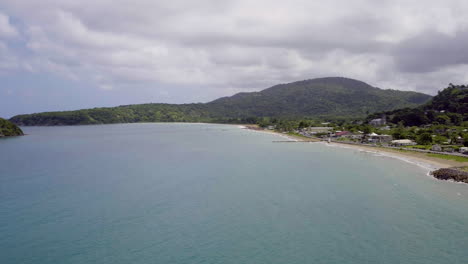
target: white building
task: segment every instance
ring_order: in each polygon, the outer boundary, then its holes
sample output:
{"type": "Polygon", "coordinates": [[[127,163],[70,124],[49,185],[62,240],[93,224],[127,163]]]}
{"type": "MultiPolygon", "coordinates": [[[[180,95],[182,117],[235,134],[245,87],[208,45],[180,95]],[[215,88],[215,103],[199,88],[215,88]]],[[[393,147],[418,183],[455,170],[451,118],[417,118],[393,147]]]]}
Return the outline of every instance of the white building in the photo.
{"type": "Polygon", "coordinates": [[[416,145],[416,142],[413,141],[408,139],[402,139],[398,140],[392,140],[391,143],[392,145],[397,146],[405,146],[416,145]]]}
{"type": "Polygon", "coordinates": [[[432,151],[436,151],[441,152],[442,151],[442,147],[440,145],[436,144],[437,145],[433,145],[431,148],[432,151]]]}
{"type": "Polygon", "coordinates": [[[382,126],[386,125],[386,116],[385,115],[381,117],[383,118],[374,119],[369,122],[370,125],[375,126],[382,126]]]}

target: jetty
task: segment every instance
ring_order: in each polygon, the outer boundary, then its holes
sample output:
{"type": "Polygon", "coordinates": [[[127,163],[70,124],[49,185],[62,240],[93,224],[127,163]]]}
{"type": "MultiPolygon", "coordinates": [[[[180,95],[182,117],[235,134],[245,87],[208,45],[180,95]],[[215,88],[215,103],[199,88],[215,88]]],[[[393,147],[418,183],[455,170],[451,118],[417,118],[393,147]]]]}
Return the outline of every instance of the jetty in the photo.
{"type": "Polygon", "coordinates": [[[316,141],[300,140],[277,140],[275,141],[271,141],[274,143],[308,143],[315,142],[319,142],[321,141],[316,141]]]}

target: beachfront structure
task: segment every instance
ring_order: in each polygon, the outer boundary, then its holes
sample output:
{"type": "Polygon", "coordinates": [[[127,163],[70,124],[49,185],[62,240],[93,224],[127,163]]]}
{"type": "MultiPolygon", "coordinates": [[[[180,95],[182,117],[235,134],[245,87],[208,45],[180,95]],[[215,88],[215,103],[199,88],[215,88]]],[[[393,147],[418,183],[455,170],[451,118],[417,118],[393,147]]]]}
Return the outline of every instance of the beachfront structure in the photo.
{"type": "Polygon", "coordinates": [[[348,136],[349,138],[357,140],[361,140],[362,139],[364,135],[362,134],[352,134],[348,136]]]}
{"type": "Polygon", "coordinates": [[[330,127],[310,127],[306,128],[307,131],[311,133],[325,133],[329,132],[334,128],[330,127]]]}
{"type": "Polygon", "coordinates": [[[367,135],[367,141],[371,143],[387,143],[391,142],[393,138],[392,137],[391,135],[387,135],[383,134],[384,135],[379,135],[375,133],[372,133],[367,135]]]}
{"type": "Polygon", "coordinates": [[[450,147],[444,147],[443,150],[445,152],[453,153],[455,150],[454,148],[450,147]]]}
{"type": "Polygon", "coordinates": [[[407,146],[416,145],[416,142],[413,141],[408,139],[402,139],[398,140],[392,140],[391,143],[392,145],[397,146],[407,146]]]}
{"type": "Polygon", "coordinates": [[[358,133],[352,133],[348,131],[338,131],[334,134],[330,136],[337,138],[346,139],[353,141],[357,141],[356,140],[360,141],[363,137],[363,136],[362,132],[358,133]]]}
{"type": "Polygon", "coordinates": [[[336,137],[340,137],[349,135],[352,134],[348,131],[339,131],[341,132],[336,132],[335,135],[336,137]]]}
{"type": "Polygon", "coordinates": [[[431,148],[432,151],[436,151],[441,152],[442,151],[442,147],[440,145],[436,144],[437,145],[433,145],[431,148]]]}
{"type": "Polygon", "coordinates": [[[370,125],[375,126],[382,126],[386,125],[386,117],[385,115],[380,118],[371,120],[369,123],[370,125]]]}
{"type": "Polygon", "coordinates": [[[330,127],[308,127],[306,128],[302,128],[298,130],[295,131],[295,132],[307,137],[310,137],[315,136],[318,134],[327,134],[327,135],[333,131],[330,131],[334,128],[330,127]]]}

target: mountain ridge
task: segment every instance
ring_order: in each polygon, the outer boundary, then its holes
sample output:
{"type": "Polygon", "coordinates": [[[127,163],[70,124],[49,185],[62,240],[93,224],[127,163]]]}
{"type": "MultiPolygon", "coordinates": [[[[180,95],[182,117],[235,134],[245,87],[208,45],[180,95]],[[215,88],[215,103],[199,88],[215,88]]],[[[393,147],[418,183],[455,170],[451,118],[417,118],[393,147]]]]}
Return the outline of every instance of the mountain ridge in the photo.
{"type": "Polygon", "coordinates": [[[222,97],[207,103],[177,104],[141,104],[102,108],[85,109],[73,111],[49,112],[14,116],[9,120],[20,125],[71,125],[146,122],[209,122],[232,123],[251,122],[252,119],[266,117],[291,118],[326,118],[341,117],[352,118],[363,117],[371,113],[421,105],[429,100],[432,96],[416,92],[380,89],[361,81],[342,77],[325,77],[275,85],[269,88],[256,92],[241,92],[232,96],[222,97]]]}
{"type": "Polygon", "coordinates": [[[303,117],[317,115],[325,116],[330,115],[353,116],[364,115],[368,112],[375,112],[376,109],[396,109],[411,105],[415,106],[423,103],[429,100],[430,96],[420,93],[408,91],[401,91],[388,89],[386,90],[371,86],[364,82],[348,78],[340,77],[324,77],[276,85],[258,92],[248,93],[239,93],[232,96],[220,98],[206,104],[217,106],[223,108],[229,107],[231,112],[237,113],[241,111],[246,112],[243,116],[278,116],[278,112],[271,112],[271,106],[273,103],[276,108],[283,109],[279,116],[290,117],[303,117]],[[366,99],[366,102],[359,102],[359,99],[366,99]],[[311,98],[316,99],[311,102],[311,98]],[[251,109],[253,105],[255,109],[251,109]]]}

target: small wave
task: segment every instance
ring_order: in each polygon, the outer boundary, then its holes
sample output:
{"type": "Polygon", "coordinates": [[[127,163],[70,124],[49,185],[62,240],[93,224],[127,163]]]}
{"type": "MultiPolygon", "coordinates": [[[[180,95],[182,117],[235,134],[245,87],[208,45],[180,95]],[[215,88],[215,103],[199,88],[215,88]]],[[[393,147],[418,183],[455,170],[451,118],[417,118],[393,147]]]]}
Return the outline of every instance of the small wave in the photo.
{"type": "Polygon", "coordinates": [[[267,131],[263,130],[261,130],[247,129],[251,132],[257,133],[261,133],[273,135],[279,137],[292,141],[296,142],[300,140],[298,140],[294,138],[290,137],[287,135],[276,132],[267,131]]]}
{"type": "Polygon", "coordinates": [[[427,175],[432,177],[429,173],[434,170],[439,168],[439,167],[429,163],[424,162],[408,157],[381,151],[375,151],[367,149],[359,148],[359,146],[345,146],[337,144],[324,144],[330,147],[332,147],[350,149],[356,150],[362,152],[371,154],[378,157],[385,157],[397,159],[402,161],[416,165],[426,170],[427,171],[427,175]]]}
{"type": "MultiPolygon", "coordinates": [[[[428,172],[425,174],[431,177],[430,172],[439,168],[439,167],[429,163],[424,162],[408,157],[393,154],[386,152],[375,151],[367,149],[359,148],[359,145],[348,146],[340,144],[330,144],[326,142],[317,142],[326,146],[331,147],[349,149],[371,154],[378,157],[394,158],[402,161],[416,165],[426,170],[428,172]]],[[[253,132],[266,133],[280,137],[285,138],[292,141],[299,141],[296,139],[290,137],[286,135],[274,132],[254,130],[249,130],[253,132]]]]}

